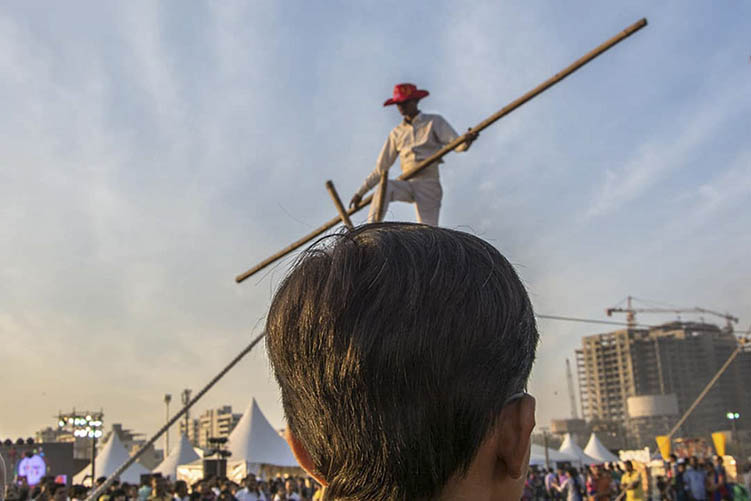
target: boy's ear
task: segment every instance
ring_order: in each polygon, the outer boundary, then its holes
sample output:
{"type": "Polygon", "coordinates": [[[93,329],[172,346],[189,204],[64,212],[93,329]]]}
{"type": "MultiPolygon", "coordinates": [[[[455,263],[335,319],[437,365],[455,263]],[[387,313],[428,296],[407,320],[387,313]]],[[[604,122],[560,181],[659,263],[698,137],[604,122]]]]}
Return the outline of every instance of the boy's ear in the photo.
{"type": "Polygon", "coordinates": [[[302,443],[298,440],[290,430],[288,426],[285,432],[285,439],[301,467],[312,477],[323,486],[327,486],[326,480],[316,471],[309,453],[302,443]]]}
{"type": "Polygon", "coordinates": [[[502,410],[501,427],[501,437],[498,454],[505,464],[509,475],[512,479],[517,479],[524,475],[527,469],[531,444],[531,434],[535,426],[535,413],[536,401],[532,396],[526,395],[508,405],[502,410]]]}

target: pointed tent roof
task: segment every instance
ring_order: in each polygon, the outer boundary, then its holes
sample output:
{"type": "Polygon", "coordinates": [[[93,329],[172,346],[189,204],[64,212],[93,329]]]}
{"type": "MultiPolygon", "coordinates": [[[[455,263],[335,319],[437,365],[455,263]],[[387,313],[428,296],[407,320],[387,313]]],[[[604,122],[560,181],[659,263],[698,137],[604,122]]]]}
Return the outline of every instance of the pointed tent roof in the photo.
{"type": "MultiPolygon", "coordinates": [[[[113,428],[109,439],[96,457],[95,462],[95,473],[97,477],[101,476],[105,476],[109,477],[112,473],[129,459],[129,454],[119,437],[117,432],[113,428]]],[[[151,473],[148,469],[137,462],[133,464],[120,475],[120,480],[125,482],[134,483],[140,482],[140,475],[151,473]]],[[[83,479],[90,474],[91,469],[90,464],[74,476],[74,483],[83,483],[83,479]]]]}
{"type": "MultiPolygon", "coordinates": [[[[530,459],[529,464],[534,466],[545,465],[545,448],[537,444],[531,444],[530,459]]],[[[548,459],[550,463],[569,462],[573,462],[578,460],[577,458],[570,456],[555,449],[548,447],[548,459]]]]}
{"type": "Polygon", "coordinates": [[[163,461],[153,471],[153,473],[160,473],[165,477],[169,476],[171,479],[176,480],[177,466],[197,461],[200,457],[195,451],[185,434],[181,434],[180,440],[178,444],[163,461]]]}
{"type": "Polygon", "coordinates": [[[251,463],[265,464],[279,466],[300,467],[284,439],[276,432],[266,418],[253,398],[244,413],[242,417],[230,435],[228,441],[228,449],[231,453],[230,460],[244,460],[251,463]]]}
{"type": "Polygon", "coordinates": [[[618,457],[606,448],[599,440],[594,432],[593,432],[584,450],[585,453],[591,457],[601,461],[602,462],[617,462],[621,460],[618,457]]]}
{"type": "Polygon", "coordinates": [[[605,461],[594,458],[586,454],[575,442],[572,438],[570,433],[566,433],[563,441],[558,451],[572,457],[577,459],[573,462],[577,462],[583,465],[596,464],[600,464],[605,461]]]}

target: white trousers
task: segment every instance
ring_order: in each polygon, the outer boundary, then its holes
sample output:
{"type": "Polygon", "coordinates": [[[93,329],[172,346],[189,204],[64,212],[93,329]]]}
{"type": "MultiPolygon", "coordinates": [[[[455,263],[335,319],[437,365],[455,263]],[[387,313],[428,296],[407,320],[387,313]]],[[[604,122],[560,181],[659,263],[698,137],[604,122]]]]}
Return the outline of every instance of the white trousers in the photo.
{"type": "MultiPolygon", "coordinates": [[[[381,213],[386,214],[390,201],[397,201],[415,203],[418,222],[437,227],[442,197],[442,188],[439,179],[416,179],[407,181],[401,180],[389,180],[387,186],[385,197],[381,213]]],[[[380,191],[376,187],[367,222],[375,222],[376,218],[375,210],[380,191]]]]}

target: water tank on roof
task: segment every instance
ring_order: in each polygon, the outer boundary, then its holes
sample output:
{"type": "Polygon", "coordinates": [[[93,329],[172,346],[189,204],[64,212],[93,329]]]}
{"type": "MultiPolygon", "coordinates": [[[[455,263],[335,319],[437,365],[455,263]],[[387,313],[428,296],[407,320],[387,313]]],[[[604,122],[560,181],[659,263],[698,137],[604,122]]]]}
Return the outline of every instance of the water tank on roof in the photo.
{"type": "Polygon", "coordinates": [[[668,394],[666,395],[647,395],[630,397],[627,399],[628,413],[630,418],[672,416],[678,415],[678,404],[676,394],[668,394]]]}

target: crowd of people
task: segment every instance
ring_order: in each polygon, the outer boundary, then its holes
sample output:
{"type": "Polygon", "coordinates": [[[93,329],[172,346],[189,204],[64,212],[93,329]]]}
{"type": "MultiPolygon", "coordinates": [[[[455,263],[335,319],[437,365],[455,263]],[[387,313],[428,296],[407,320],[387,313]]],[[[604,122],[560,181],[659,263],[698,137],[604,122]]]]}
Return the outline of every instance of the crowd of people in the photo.
{"type": "MultiPolygon", "coordinates": [[[[649,492],[648,478],[635,468],[631,461],[625,461],[622,466],[616,463],[607,463],[584,468],[562,467],[557,469],[533,468],[528,472],[522,499],[526,501],[558,500],[573,501],[639,501],[646,500],[649,492]]],[[[751,488],[751,466],[738,475],[737,482],[732,482],[728,476],[721,457],[710,460],[701,460],[695,456],[685,460],[672,455],[665,465],[665,474],[657,476],[652,486],[650,498],[662,501],[749,501],[751,488]]]]}
{"type": "MultiPolygon", "coordinates": [[[[266,480],[259,479],[253,474],[249,474],[240,485],[226,478],[210,477],[191,484],[181,480],[174,481],[160,476],[145,477],[140,484],[122,483],[115,481],[98,497],[98,501],[318,501],[321,496],[320,486],[311,477],[277,477],[266,480]]],[[[9,487],[5,501],[83,501],[89,495],[89,488],[82,485],[65,486],[52,480],[33,487],[14,485],[9,487]]],[[[97,480],[97,487],[104,482],[106,478],[102,477],[97,480]]]]}
{"type": "MultiPolygon", "coordinates": [[[[521,501],[644,501],[649,498],[664,501],[751,501],[751,464],[738,474],[738,483],[729,480],[721,456],[709,461],[696,458],[680,459],[673,455],[665,465],[665,474],[657,477],[652,488],[652,495],[648,497],[648,486],[643,483],[646,478],[629,460],[621,464],[609,463],[580,468],[562,467],[553,469],[531,467],[528,473],[521,501]]],[[[279,477],[263,480],[250,473],[239,485],[226,478],[211,477],[189,484],[182,480],[173,481],[159,476],[145,477],[140,484],[113,482],[106,491],[99,496],[98,501],[317,501],[321,499],[322,490],[317,482],[309,477],[279,477]]],[[[14,485],[8,487],[6,501],[82,501],[89,495],[89,488],[82,485],[65,486],[49,480],[33,487],[14,485]]],[[[101,476],[96,485],[101,485],[105,479],[101,476]]]]}
{"type": "Polygon", "coordinates": [[[606,501],[619,498],[619,495],[629,489],[634,500],[644,499],[643,488],[640,484],[634,485],[638,475],[631,462],[626,461],[623,468],[617,463],[606,463],[602,465],[594,465],[584,468],[576,468],[568,466],[561,466],[556,469],[536,468],[531,468],[528,473],[522,499],[527,501],[538,500],[555,500],[578,501],[585,499],[592,501],[606,501]]]}

